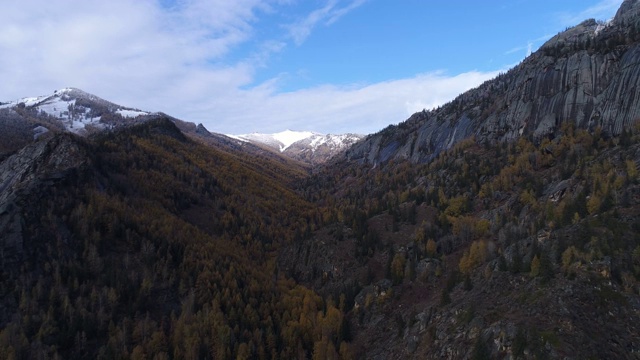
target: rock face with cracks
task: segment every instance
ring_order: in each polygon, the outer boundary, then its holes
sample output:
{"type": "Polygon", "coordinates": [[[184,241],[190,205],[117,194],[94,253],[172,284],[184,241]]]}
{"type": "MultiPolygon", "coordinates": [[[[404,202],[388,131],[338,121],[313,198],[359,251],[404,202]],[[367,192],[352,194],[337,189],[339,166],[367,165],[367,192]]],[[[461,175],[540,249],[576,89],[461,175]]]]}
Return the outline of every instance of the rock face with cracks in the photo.
{"type": "Polygon", "coordinates": [[[604,135],[618,135],[640,118],[640,2],[626,0],[611,22],[605,23],[588,20],[555,36],[515,68],[462,95],[440,108],[416,113],[399,126],[391,126],[359,143],[346,153],[347,159],[366,163],[377,164],[393,159],[409,159],[413,162],[426,162],[465,138],[473,136],[479,141],[491,143],[514,140],[523,135],[538,141],[545,137],[553,137],[566,122],[578,128],[594,130],[599,127],[604,135]]]}

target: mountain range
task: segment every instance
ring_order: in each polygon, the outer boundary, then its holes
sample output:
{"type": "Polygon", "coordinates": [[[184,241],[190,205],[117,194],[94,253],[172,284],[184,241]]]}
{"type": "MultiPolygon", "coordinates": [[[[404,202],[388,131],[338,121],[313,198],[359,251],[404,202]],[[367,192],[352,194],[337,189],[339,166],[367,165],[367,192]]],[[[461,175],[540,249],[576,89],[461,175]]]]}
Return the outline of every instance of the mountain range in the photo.
{"type": "Polygon", "coordinates": [[[625,0],[610,23],[587,20],[555,36],[519,65],[435,110],[418,112],[403,122],[362,138],[287,131],[281,133],[228,136],[209,132],[205,127],[169,116],[119,106],[75,89],[58,90],[52,95],[0,104],[0,358],[297,359],[493,359],[636,359],[640,353],[640,95],[640,1],[625,0]],[[326,160],[312,157],[335,138],[335,148],[347,148],[326,160]]]}
{"type": "MultiPolygon", "coordinates": [[[[17,138],[39,137],[51,130],[72,132],[84,136],[104,130],[112,130],[122,126],[127,126],[167,115],[161,113],[144,111],[126,107],[110,102],[76,88],[63,88],[50,95],[31,97],[0,103],[0,115],[6,129],[19,132],[10,136],[13,142],[17,138]],[[24,127],[27,123],[31,124],[31,130],[24,127]]],[[[257,145],[310,165],[322,163],[344,150],[360,139],[361,135],[350,134],[338,135],[327,135],[309,132],[297,132],[289,130],[274,134],[226,135],[229,138],[257,145]]],[[[202,124],[197,125],[173,118],[182,130],[193,135],[206,138],[215,137],[219,139],[225,135],[209,132],[202,124]]]]}
{"type": "Polygon", "coordinates": [[[228,135],[231,137],[252,143],[258,145],[262,145],[280,152],[294,159],[313,165],[323,163],[338,154],[344,151],[363,137],[362,135],[352,134],[343,134],[337,135],[316,133],[305,131],[295,131],[287,130],[282,132],[271,134],[266,134],[254,133],[243,135],[228,135]]]}

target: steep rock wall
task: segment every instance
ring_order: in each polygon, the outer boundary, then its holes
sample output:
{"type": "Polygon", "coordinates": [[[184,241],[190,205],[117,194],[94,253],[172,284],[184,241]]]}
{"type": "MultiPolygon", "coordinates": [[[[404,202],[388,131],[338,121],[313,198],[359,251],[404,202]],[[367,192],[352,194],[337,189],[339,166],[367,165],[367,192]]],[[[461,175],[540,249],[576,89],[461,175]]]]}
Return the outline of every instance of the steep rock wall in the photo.
{"type": "Polygon", "coordinates": [[[523,135],[536,140],[554,136],[563,123],[572,123],[575,127],[591,130],[600,127],[605,135],[617,135],[640,119],[640,1],[626,0],[611,23],[605,24],[590,20],[555,36],[515,68],[461,95],[453,101],[438,109],[416,113],[405,122],[397,126],[391,126],[357,144],[348,151],[342,159],[377,164],[393,159],[409,159],[414,162],[428,161],[442,151],[471,136],[482,142],[512,141],[523,135]]]}

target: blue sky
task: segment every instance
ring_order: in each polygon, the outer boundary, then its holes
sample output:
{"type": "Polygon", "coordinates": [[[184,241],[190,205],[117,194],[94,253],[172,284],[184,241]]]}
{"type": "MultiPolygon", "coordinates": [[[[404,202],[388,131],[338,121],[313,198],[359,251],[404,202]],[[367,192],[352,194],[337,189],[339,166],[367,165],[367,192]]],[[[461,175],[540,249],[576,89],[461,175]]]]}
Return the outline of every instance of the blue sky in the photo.
{"type": "Polygon", "coordinates": [[[349,132],[370,133],[404,120],[413,112],[434,107],[516,65],[553,35],[588,18],[606,20],[614,15],[622,0],[442,0],[114,0],[106,2],[73,0],[24,0],[5,5],[0,13],[0,101],[47,94],[58,88],[77,87],[120,104],[151,111],[161,111],[185,120],[203,124],[212,131],[222,133],[277,132],[286,129],[336,133],[349,132]]]}

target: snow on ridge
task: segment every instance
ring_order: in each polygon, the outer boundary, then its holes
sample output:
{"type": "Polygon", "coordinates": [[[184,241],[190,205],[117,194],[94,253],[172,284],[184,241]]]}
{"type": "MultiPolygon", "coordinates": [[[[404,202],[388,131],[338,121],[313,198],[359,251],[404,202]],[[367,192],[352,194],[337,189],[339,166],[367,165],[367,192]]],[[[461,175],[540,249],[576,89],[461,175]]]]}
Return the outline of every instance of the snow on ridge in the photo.
{"type": "Polygon", "coordinates": [[[29,97],[21,98],[16,100],[10,101],[1,105],[0,104],[0,108],[7,108],[16,106],[19,104],[24,103],[25,106],[33,106],[46,99],[49,96],[40,96],[36,97],[29,97]]]}
{"type": "Polygon", "coordinates": [[[59,120],[66,130],[78,134],[82,134],[88,130],[87,126],[96,129],[103,129],[111,126],[101,122],[102,116],[96,115],[104,111],[94,111],[94,101],[96,106],[105,108],[109,112],[122,116],[124,118],[134,118],[145,115],[150,115],[150,112],[132,109],[111,103],[96,96],[75,88],[69,87],[54,90],[53,94],[34,97],[27,97],[16,100],[0,105],[0,109],[16,107],[23,104],[27,107],[34,109],[39,113],[44,113],[59,120]]]}
{"type": "Polygon", "coordinates": [[[53,98],[59,97],[59,95],[70,92],[74,90],[74,88],[63,88],[61,89],[55,90],[53,94],[49,95],[42,95],[34,97],[26,97],[11,101],[0,106],[0,108],[6,108],[16,106],[22,103],[28,107],[37,105],[42,102],[49,100],[53,98]]]}
{"type": "Polygon", "coordinates": [[[340,134],[338,135],[328,134],[326,135],[321,135],[313,139],[310,144],[312,151],[316,151],[320,146],[325,145],[332,147],[336,149],[341,149],[359,140],[361,137],[357,135],[351,134],[340,134]]]}
{"type": "Polygon", "coordinates": [[[60,89],[54,91],[54,94],[57,94],[70,92],[74,90],[74,88],[69,87],[60,89]]]}
{"type": "Polygon", "coordinates": [[[242,136],[245,136],[243,135],[239,135],[223,134],[226,136],[233,139],[244,142],[251,142],[242,136]]]}
{"type": "Polygon", "coordinates": [[[17,103],[24,103],[26,107],[27,106],[31,106],[35,105],[40,102],[47,98],[47,96],[41,96],[37,97],[29,97],[18,100],[17,103]]]}
{"type": "Polygon", "coordinates": [[[276,148],[281,152],[283,152],[293,144],[299,141],[310,138],[319,134],[308,131],[302,131],[304,132],[296,131],[286,130],[281,132],[272,134],[255,133],[238,135],[226,135],[241,140],[251,142],[258,142],[271,147],[276,148]]]}
{"type": "Polygon", "coordinates": [[[597,36],[601,31],[610,26],[613,22],[614,18],[613,17],[603,22],[597,22],[597,25],[594,31],[594,36],[597,36]]]}
{"type": "Polygon", "coordinates": [[[324,145],[337,149],[342,149],[360,139],[361,136],[353,134],[342,134],[338,135],[326,134],[322,134],[309,131],[298,131],[286,130],[278,133],[270,134],[255,133],[239,135],[226,135],[239,140],[250,142],[257,142],[277,149],[282,153],[292,146],[301,142],[306,142],[302,146],[310,148],[314,152],[319,148],[324,145]]]}
{"type": "Polygon", "coordinates": [[[51,103],[57,101],[61,103],[65,101],[59,100],[59,95],[74,90],[71,88],[62,88],[64,89],[55,90],[52,95],[44,95],[33,97],[26,97],[11,101],[0,106],[0,108],[4,108],[13,107],[23,103],[27,107],[40,106],[47,103],[51,103]]]}
{"type": "Polygon", "coordinates": [[[93,118],[89,117],[81,117],[79,118],[75,118],[64,121],[63,120],[63,124],[68,131],[78,134],[82,133],[87,125],[91,125],[97,128],[103,129],[108,127],[106,124],[100,122],[100,117],[93,118]]]}
{"type": "Polygon", "coordinates": [[[300,132],[296,131],[292,131],[288,129],[280,133],[270,134],[273,138],[281,143],[280,151],[282,152],[284,151],[293,144],[297,142],[311,137],[315,135],[319,135],[321,134],[316,134],[312,132],[306,131],[300,132]]]}
{"type": "Polygon", "coordinates": [[[318,136],[311,141],[310,146],[314,152],[319,146],[320,146],[326,143],[327,141],[326,136],[318,136]]]}
{"type": "Polygon", "coordinates": [[[0,109],[3,109],[12,107],[16,105],[14,102],[9,102],[7,103],[0,103],[0,109]]]}
{"type": "Polygon", "coordinates": [[[134,118],[140,116],[149,115],[150,113],[148,112],[136,110],[132,110],[121,108],[115,112],[123,117],[130,118],[134,118]]]}

